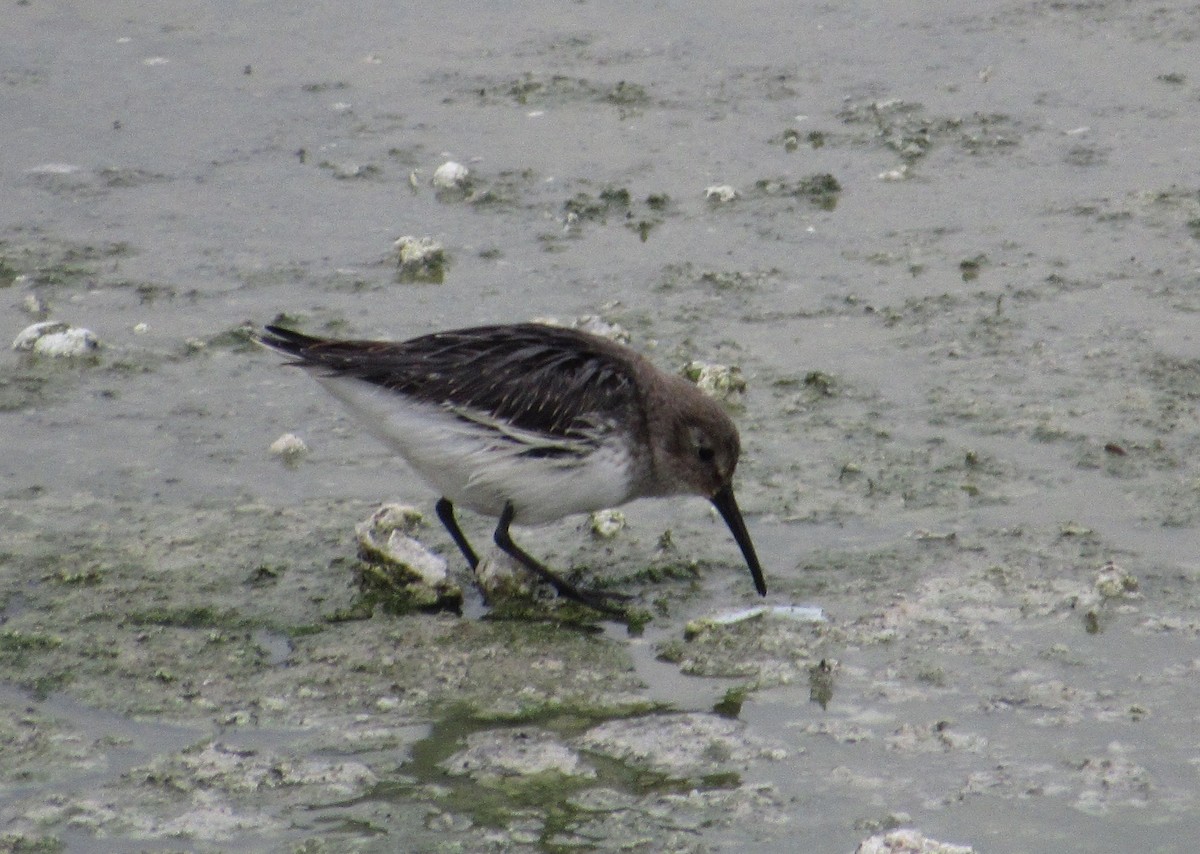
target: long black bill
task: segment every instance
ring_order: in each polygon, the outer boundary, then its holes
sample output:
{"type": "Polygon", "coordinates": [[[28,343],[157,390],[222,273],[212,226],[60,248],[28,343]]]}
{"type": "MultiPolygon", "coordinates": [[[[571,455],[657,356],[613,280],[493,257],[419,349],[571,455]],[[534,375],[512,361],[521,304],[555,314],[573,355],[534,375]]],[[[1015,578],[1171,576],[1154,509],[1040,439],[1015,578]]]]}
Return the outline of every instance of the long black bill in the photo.
{"type": "Polygon", "coordinates": [[[766,585],[761,567],[737,503],[731,486],[726,486],[715,494],[711,500],[730,529],[745,558],[753,578],[758,593],[762,596],[766,596],[766,585]]]}

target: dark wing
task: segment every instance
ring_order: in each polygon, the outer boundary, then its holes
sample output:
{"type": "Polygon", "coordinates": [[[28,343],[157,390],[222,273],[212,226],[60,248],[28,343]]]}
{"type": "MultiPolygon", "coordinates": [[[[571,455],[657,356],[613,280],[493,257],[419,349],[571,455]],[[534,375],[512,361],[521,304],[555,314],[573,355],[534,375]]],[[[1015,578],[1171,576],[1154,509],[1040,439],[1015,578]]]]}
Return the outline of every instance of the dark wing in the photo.
{"type": "Polygon", "coordinates": [[[640,417],[636,373],[647,368],[636,353],[608,340],[572,329],[529,323],[438,332],[404,342],[343,341],[317,338],[272,325],[258,340],[267,346],[294,357],[294,364],[325,369],[330,375],[355,377],[425,402],[472,410],[523,428],[566,438],[579,438],[611,416],[621,418],[640,417]]]}

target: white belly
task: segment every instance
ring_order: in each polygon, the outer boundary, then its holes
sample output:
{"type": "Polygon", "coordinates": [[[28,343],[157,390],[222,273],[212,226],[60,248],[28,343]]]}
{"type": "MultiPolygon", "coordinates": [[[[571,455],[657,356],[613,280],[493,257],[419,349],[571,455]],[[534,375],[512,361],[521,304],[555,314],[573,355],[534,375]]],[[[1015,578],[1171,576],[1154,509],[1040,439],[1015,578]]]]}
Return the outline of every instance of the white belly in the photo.
{"type": "Polygon", "coordinates": [[[535,445],[513,439],[531,435],[518,430],[504,431],[463,419],[441,406],[416,402],[372,383],[344,377],[327,377],[314,372],[313,376],[363,422],[369,431],[402,456],[422,477],[455,504],[485,515],[499,516],[507,502],[513,502],[516,523],[537,524],[570,515],[618,506],[632,499],[629,449],[621,434],[613,434],[588,454],[536,457],[521,455],[535,445]]]}

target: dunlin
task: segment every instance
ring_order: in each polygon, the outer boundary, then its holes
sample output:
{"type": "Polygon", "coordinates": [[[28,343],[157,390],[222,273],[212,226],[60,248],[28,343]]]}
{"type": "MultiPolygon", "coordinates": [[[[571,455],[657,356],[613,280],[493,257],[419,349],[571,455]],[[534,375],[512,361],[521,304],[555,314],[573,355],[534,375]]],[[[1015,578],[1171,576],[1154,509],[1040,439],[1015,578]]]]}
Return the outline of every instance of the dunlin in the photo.
{"type": "Polygon", "coordinates": [[[727,523],[748,565],[759,595],[767,592],[762,570],[734,496],[732,479],[739,455],[739,433],[720,405],[681,377],[662,372],[637,352],[607,339],[568,328],[528,323],[477,327],[430,334],[403,342],[322,339],[271,325],[257,340],[304,368],[441,494],[435,511],[473,570],[479,558],[457,523],[455,504],[498,519],[493,539],[500,548],[566,596],[608,613],[621,613],[604,594],[576,588],[520,548],[510,537],[510,524],[539,524],[574,514],[614,507],[638,498],[693,493],[710,500],[727,523]]]}

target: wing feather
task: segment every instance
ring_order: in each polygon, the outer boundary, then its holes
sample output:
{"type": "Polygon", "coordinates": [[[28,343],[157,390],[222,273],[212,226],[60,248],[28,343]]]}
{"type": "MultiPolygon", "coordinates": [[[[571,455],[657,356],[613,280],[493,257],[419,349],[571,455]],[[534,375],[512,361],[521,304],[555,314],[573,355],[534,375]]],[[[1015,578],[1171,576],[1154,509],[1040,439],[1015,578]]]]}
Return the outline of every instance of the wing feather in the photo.
{"type": "Polygon", "coordinates": [[[344,341],[316,338],[271,325],[259,341],[294,358],[294,364],[324,369],[328,375],[354,377],[420,401],[460,411],[471,410],[520,429],[572,440],[595,439],[597,432],[610,429],[614,418],[640,417],[635,368],[641,357],[621,345],[577,330],[530,323],[502,326],[486,326],[431,334],[403,342],[344,341]]]}

